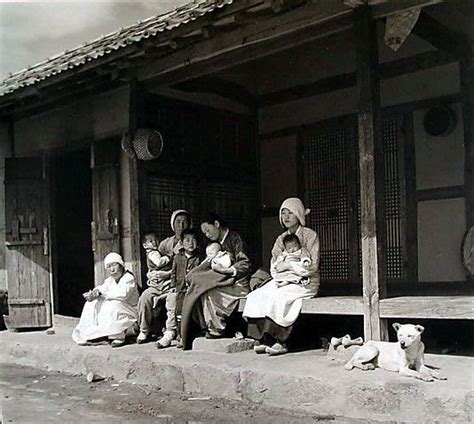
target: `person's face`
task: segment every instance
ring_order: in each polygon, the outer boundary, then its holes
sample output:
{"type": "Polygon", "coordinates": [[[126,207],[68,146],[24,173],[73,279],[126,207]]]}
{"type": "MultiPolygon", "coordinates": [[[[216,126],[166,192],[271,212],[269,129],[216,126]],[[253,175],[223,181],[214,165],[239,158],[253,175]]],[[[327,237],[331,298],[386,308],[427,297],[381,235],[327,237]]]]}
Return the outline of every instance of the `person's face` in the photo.
{"type": "Polygon", "coordinates": [[[180,237],[182,233],[183,230],[188,229],[190,225],[188,217],[186,214],[178,214],[175,219],[174,222],[174,231],[176,236],[180,237]]]}
{"type": "Polygon", "coordinates": [[[294,241],[290,241],[286,243],[285,244],[285,249],[287,253],[294,253],[300,249],[300,245],[294,241]]]}
{"type": "Polygon", "coordinates": [[[196,238],[192,235],[187,235],[182,239],[183,247],[186,253],[192,253],[196,250],[197,246],[197,242],[196,238]]]}
{"type": "Polygon", "coordinates": [[[204,235],[210,240],[215,241],[219,240],[220,232],[220,226],[218,221],[217,220],[214,224],[204,223],[201,224],[201,229],[204,235]]]}
{"type": "Polygon", "coordinates": [[[209,259],[213,259],[218,253],[220,250],[220,246],[217,244],[212,244],[206,247],[206,255],[209,259]]]}
{"type": "Polygon", "coordinates": [[[297,217],[289,209],[285,208],[283,208],[281,212],[281,219],[283,223],[283,225],[287,228],[291,228],[299,225],[299,221],[297,217]]]}
{"type": "Polygon", "coordinates": [[[106,266],[106,269],[109,275],[116,280],[118,280],[123,274],[123,266],[118,263],[111,263],[106,266]]]}
{"type": "Polygon", "coordinates": [[[152,238],[149,238],[143,242],[143,248],[146,250],[156,250],[158,247],[158,242],[156,239],[152,238]]]}

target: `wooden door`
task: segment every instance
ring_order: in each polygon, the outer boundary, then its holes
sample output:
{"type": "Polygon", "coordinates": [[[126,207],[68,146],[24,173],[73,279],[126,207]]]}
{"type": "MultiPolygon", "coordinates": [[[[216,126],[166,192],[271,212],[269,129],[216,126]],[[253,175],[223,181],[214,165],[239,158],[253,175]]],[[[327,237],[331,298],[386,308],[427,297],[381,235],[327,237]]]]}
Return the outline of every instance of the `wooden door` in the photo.
{"type": "Polygon", "coordinates": [[[5,162],[5,203],[6,225],[6,263],[9,298],[9,317],[5,320],[9,329],[26,328],[50,327],[52,323],[51,286],[50,237],[49,231],[50,193],[46,159],[36,158],[7,158],[5,162]]]}
{"type": "Polygon", "coordinates": [[[91,149],[92,187],[93,211],[93,220],[91,224],[92,238],[92,248],[94,255],[94,263],[95,285],[101,284],[104,280],[106,276],[105,270],[103,264],[103,260],[106,255],[111,252],[115,252],[120,253],[120,231],[119,220],[120,214],[119,169],[119,142],[115,140],[94,143],[91,149]]]}

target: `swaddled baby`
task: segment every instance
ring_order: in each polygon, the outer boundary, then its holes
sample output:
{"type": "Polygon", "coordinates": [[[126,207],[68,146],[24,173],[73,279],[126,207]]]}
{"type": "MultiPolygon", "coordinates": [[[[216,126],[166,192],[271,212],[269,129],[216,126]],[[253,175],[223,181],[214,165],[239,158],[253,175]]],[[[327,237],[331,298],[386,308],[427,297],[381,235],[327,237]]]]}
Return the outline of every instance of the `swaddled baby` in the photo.
{"type": "Polygon", "coordinates": [[[215,265],[219,265],[225,268],[230,268],[232,265],[232,261],[229,253],[223,250],[221,245],[217,242],[211,242],[206,248],[206,260],[211,261],[211,266],[213,269],[215,265]]]}
{"type": "Polygon", "coordinates": [[[308,283],[308,278],[302,277],[295,271],[304,270],[310,267],[311,263],[310,255],[301,245],[299,238],[294,234],[287,234],[283,239],[284,249],[282,253],[278,256],[271,269],[271,274],[275,282],[280,286],[281,286],[291,283],[295,283],[305,285],[308,283]],[[278,264],[283,262],[289,264],[291,269],[286,271],[278,271],[278,264]]]}

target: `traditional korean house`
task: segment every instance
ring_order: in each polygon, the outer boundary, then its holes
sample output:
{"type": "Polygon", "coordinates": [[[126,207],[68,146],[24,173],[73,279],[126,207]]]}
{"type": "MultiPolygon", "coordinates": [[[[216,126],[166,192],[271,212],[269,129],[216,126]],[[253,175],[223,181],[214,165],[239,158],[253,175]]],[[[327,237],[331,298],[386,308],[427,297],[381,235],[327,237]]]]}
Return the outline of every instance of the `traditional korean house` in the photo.
{"type": "Polygon", "coordinates": [[[196,222],[208,211],[218,211],[247,239],[255,265],[268,264],[273,239],[279,233],[278,206],[285,197],[299,195],[312,210],[309,225],[319,233],[321,244],[321,297],[305,302],[305,313],[362,316],[367,339],[386,339],[388,318],[472,319],[472,238],[467,231],[474,225],[473,80],[473,5],[471,1],[409,0],[205,0],[192,2],[166,14],[153,17],[70,50],[6,78],[1,84],[0,109],[0,142],[5,190],[1,200],[2,215],[0,261],[2,284],[9,292],[9,327],[50,327],[53,314],[78,315],[82,304],[80,294],[103,279],[102,257],[110,250],[121,251],[132,271],[141,276],[140,234],[152,230],[167,237],[171,210],[189,208],[196,222]]]}

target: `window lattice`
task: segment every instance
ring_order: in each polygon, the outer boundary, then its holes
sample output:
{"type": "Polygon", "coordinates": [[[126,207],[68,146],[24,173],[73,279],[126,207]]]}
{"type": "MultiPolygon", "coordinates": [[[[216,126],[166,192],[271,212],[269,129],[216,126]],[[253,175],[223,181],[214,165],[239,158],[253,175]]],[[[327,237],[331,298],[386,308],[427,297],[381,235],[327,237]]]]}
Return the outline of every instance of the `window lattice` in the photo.
{"type": "Polygon", "coordinates": [[[148,214],[149,224],[149,231],[154,231],[161,239],[171,234],[170,221],[171,214],[174,210],[181,209],[189,210],[193,215],[194,220],[199,219],[196,213],[199,209],[197,207],[198,195],[197,184],[192,180],[167,178],[154,175],[148,173],[147,180],[148,214]]]}
{"type": "Polygon", "coordinates": [[[395,119],[388,119],[383,121],[384,170],[385,202],[385,230],[387,278],[391,280],[404,278],[405,271],[403,250],[404,242],[403,238],[404,232],[402,225],[401,208],[401,184],[402,176],[400,172],[399,135],[399,120],[395,119]]]}
{"type": "MultiPolygon", "coordinates": [[[[311,209],[309,225],[316,230],[320,238],[321,250],[321,278],[328,280],[348,280],[358,275],[361,279],[362,267],[360,237],[360,192],[358,170],[357,124],[355,122],[327,129],[315,129],[305,137],[305,189],[306,201],[311,209]],[[351,201],[355,205],[354,210],[350,209],[351,201]]],[[[385,225],[386,261],[387,279],[398,280],[406,278],[405,225],[403,210],[405,203],[403,144],[400,128],[401,118],[390,118],[383,121],[382,132],[383,136],[385,211],[385,225]]]]}
{"type": "Polygon", "coordinates": [[[314,228],[319,235],[321,248],[321,277],[325,279],[349,279],[349,259],[350,250],[349,241],[348,184],[347,165],[348,143],[352,141],[347,130],[342,128],[315,134],[307,139],[307,148],[306,155],[308,163],[307,170],[307,186],[306,195],[308,204],[312,211],[310,215],[310,227],[314,228]]]}

